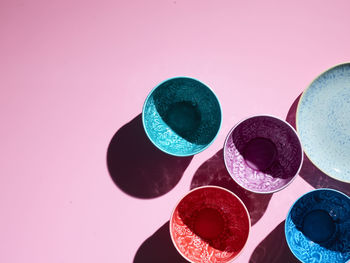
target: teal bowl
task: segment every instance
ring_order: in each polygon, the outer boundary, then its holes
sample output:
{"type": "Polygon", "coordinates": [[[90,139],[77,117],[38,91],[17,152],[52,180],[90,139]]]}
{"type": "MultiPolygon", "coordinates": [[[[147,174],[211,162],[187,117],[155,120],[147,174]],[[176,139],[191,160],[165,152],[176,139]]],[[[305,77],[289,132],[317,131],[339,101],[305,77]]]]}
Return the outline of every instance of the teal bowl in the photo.
{"type": "Polygon", "coordinates": [[[195,79],[187,77],[175,77],[162,82],[151,91],[144,104],[142,114],[143,125],[146,133],[151,142],[162,151],[171,155],[178,156],[190,156],[199,153],[208,147],[215,139],[220,129],[222,120],[222,114],[220,104],[214,92],[206,85],[195,79]]]}

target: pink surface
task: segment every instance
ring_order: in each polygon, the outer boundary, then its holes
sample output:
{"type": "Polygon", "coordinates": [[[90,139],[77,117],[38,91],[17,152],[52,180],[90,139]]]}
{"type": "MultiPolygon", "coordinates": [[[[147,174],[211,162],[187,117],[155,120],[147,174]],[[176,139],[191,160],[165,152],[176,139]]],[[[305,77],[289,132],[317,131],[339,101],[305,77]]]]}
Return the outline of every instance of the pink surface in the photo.
{"type": "MultiPolygon", "coordinates": [[[[1,0],[0,5],[0,100],[1,110],[0,187],[0,262],[85,262],[132,262],[142,244],[168,221],[172,210],[177,202],[190,188],[192,178],[199,167],[222,148],[226,134],[235,123],[246,117],[257,114],[271,114],[284,119],[295,99],[319,73],[336,64],[349,60],[350,54],[349,14],[350,5],[349,1],[212,1],[175,0],[141,1],[79,1],[57,0],[45,1],[1,0]],[[223,125],[217,139],[208,149],[194,157],[177,185],[166,194],[154,199],[137,199],[121,191],[110,178],[106,163],[107,148],[116,131],[139,114],[149,90],[164,79],[179,75],[191,76],[207,83],[216,93],[223,108],[223,125]]],[[[299,176],[293,183],[284,190],[273,195],[263,216],[253,227],[246,248],[235,262],[248,262],[257,247],[284,219],[289,208],[297,197],[314,188],[299,176]]],[[[279,253],[280,248],[277,241],[274,253],[279,253]]],[[[152,244],[153,254],[160,250],[152,244]]]]}

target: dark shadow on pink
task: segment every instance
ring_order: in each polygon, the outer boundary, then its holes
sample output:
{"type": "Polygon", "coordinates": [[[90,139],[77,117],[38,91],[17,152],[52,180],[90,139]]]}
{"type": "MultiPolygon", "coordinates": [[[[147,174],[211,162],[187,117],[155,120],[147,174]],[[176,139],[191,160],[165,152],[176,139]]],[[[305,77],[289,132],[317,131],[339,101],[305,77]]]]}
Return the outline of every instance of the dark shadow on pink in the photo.
{"type": "Polygon", "coordinates": [[[251,220],[251,224],[253,225],[262,217],[266,210],[269,202],[273,194],[259,194],[248,191],[243,188],[236,183],[231,177],[228,172],[224,163],[223,154],[223,150],[221,149],[213,156],[201,165],[195,173],[192,179],[190,190],[201,186],[212,185],[219,186],[227,189],[236,194],[243,202],[247,208],[249,212],[251,220]]]}
{"type": "Polygon", "coordinates": [[[162,196],[174,188],[181,178],[185,170],[192,160],[193,156],[187,157],[178,157],[166,154],[160,150],[150,141],[145,132],[143,127],[141,113],[139,115],[119,129],[115,134],[111,140],[107,152],[107,165],[109,173],[114,183],[123,191],[127,194],[134,197],[146,199],[162,196]]]}
{"type": "Polygon", "coordinates": [[[139,248],[134,258],[133,263],[188,263],[178,252],[174,246],[171,240],[169,226],[169,220],[151,236],[143,242],[143,243],[139,248]]]}

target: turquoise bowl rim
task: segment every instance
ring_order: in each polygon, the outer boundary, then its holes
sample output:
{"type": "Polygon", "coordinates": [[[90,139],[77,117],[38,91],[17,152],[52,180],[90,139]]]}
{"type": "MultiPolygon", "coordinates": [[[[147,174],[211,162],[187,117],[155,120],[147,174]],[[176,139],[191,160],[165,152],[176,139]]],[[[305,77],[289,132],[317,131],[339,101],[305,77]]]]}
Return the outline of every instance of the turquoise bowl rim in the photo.
{"type": "MultiPolygon", "coordinates": [[[[350,197],[348,196],[344,193],[338,190],[333,189],[329,188],[318,188],[320,189],[315,189],[307,192],[301,195],[292,205],[289,209],[285,220],[287,220],[288,216],[289,216],[292,209],[297,202],[302,198],[308,194],[314,192],[324,190],[335,192],[336,192],[344,196],[349,199],[350,199],[350,197]]],[[[287,245],[288,245],[289,249],[292,253],[298,260],[302,262],[300,258],[296,255],[288,242],[287,236],[286,233],[286,228],[287,226],[285,221],[284,228],[284,233],[287,245]]]]}
{"type": "Polygon", "coordinates": [[[207,85],[195,78],[184,76],[178,76],[176,77],[172,77],[165,80],[161,82],[152,89],[147,96],[144,102],[142,109],[142,122],[144,130],[147,136],[152,143],[160,150],[168,154],[175,156],[181,157],[192,156],[201,152],[208,148],[215,140],[217,137],[221,129],[223,116],[222,115],[222,108],[219,100],[217,96],[213,90],[207,85]],[[144,114],[146,105],[149,99],[155,90],[164,83],[171,80],[177,79],[179,78],[184,78],[194,80],[200,83],[205,86],[205,87],[211,91],[215,98],[218,103],[220,112],[220,122],[219,127],[214,137],[211,141],[211,142],[201,149],[188,154],[175,154],[169,151],[167,151],[158,146],[152,139],[150,135],[149,135],[145,125],[144,114]]]}

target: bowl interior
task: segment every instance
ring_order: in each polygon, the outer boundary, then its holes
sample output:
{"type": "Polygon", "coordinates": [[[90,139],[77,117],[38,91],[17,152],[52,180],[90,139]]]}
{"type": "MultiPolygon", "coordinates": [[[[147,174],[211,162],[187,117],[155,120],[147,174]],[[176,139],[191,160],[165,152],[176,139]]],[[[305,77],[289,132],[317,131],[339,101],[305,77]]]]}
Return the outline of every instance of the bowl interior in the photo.
{"type": "Polygon", "coordinates": [[[298,104],[296,124],[298,132],[306,154],[313,163],[321,170],[328,175],[338,180],[350,183],[350,171],[349,167],[350,153],[350,77],[350,63],[346,63],[332,68],[322,74],[313,81],[309,87],[303,94],[298,104]]]}
{"type": "Polygon", "coordinates": [[[233,128],[228,136],[224,146],[224,158],[226,166],[232,178],[240,185],[250,191],[262,193],[274,192],[279,190],[286,186],[297,175],[302,163],[302,148],[298,136],[292,127],[280,119],[270,116],[256,116],[245,120],[233,128]]]}
{"type": "Polygon", "coordinates": [[[291,250],[301,262],[326,262],[321,260],[327,259],[327,262],[347,262],[350,258],[350,199],[346,195],[334,190],[326,189],[319,189],[308,193],[301,197],[292,207],[287,217],[285,225],[285,230],[287,242],[291,250]]]}
{"type": "Polygon", "coordinates": [[[144,124],[146,132],[153,143],[162,150],[168,153],[176,155],[191,155],[199,152],[204,149],[213,141],[219,130],[221,123],[221,111],[219,103],[214,93],[206,86],[200,82],[190,78],[181,77],[168,80],[162,83],[151,92],[144,105],[143,116],[144,124]]]}
{"type": "Polygon", "coordinates": [[[181,200],[175,209],[171,219],[170,228],[172,239],[178,251],[188,260],[192,262],[228,262],[235,258],[243,248],[248,238],[250,227],[250,222],[248,213],[242,202],[234,195],[228,191],[218,187],[206,187],[193,190],[181,200]]]}

